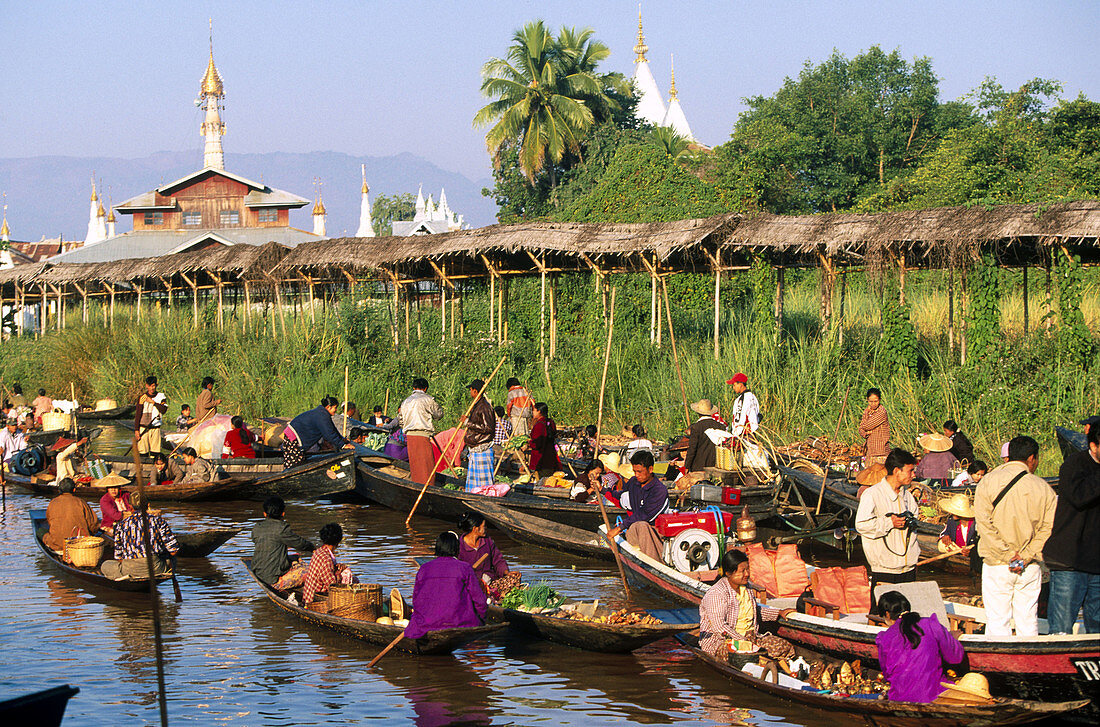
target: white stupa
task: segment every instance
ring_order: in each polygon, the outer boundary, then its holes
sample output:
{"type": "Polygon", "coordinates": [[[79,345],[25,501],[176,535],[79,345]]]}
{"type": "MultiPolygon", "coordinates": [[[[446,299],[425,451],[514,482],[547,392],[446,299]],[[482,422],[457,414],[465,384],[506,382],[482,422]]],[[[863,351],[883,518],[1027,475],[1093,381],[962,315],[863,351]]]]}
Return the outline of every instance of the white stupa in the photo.
{"type": "Polygon", "coordinates": [[[643,122],[656,126],[663,126],[666,115],[666,108],[659,89],[648,63],[646,56],[648,49],[645,42],[642,26],[641,11],[639,6],[637,43],[633,49],[636,55],[633,79],[639,99],[635,112],[637,117],[643,122]]]}
{"type": "Polygon", "coordinates": [[[675,83],[674,61],[670,54],[671,76],[671,84],[669,94],[669,104],[661,126],[670,127],[678,134],[691,141],[695,141],[685,115],[679,101],[675,83]]]}
{"type": "Polygon", "coordinates": [[[376,235],[373,225],[369,197],[369,187],[366,180],[365,173],[365,165],[362,165],[361,210],[359,225],[356,233],[356,237],[375,237],[376,235]]]}

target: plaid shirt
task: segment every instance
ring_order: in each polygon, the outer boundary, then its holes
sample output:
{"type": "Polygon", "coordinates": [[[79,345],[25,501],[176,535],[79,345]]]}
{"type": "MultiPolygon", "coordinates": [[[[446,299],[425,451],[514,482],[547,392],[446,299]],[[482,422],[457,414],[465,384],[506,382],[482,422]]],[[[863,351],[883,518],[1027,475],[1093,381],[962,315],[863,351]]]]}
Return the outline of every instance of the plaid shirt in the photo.
{"type": "Polygon", "coordinates": [[[333,548],[329,545],[323,545],[315,549],[310,559],[308,569],[304,579],[302,604],[308,604],[312,602],[315,594],[319,592],[327,592],[328,587],[337,581],[336,566],[333,548]]]}
{"type": "MultiPolygon", "coordinates": [[[[114,542],[115,558],[119,560],[145,558],[143,529],[145,520],[139,512],[125,518],[114,526],[114,542]]],[[[167,523],[160,515],[149,515],[150,531],[150,541],[156,554],[165,552],[174,553],[180,549],[176,537],[167,523]]]]}
{"type": "Polygon", "coordinates": [[[510,420],[506,418],[500,418],[496,421],[494,437],[492,443],[494,445],[503,445],[510,439],[512,430],[512,425],[510,420]]]}
{"type": "Polygon", "coordinates": [[[885,408],[880,405],[872,412],[868,406],[863,413],[858,427],[860,435],[867,439],[866,454],[870,457],[880,457],[889,454],[890,426],[885,408]]]}
{"type": "MultiPolygon", "coordinates": [[[[740,605],[738,594],[730,584],[727,578],[721,577],[705,594],[700,605],[700,648],[711,654],[718,654],[725,645],[726,638],[743,640],[749,635],[736,632],[735,628],[739,618],[740,605]]],[[[774,621],[779,617],[779,610],[772,607],[759,605],[759,614],[754,608],[752,632],[759,628],[759,620],[774,621]]]]}

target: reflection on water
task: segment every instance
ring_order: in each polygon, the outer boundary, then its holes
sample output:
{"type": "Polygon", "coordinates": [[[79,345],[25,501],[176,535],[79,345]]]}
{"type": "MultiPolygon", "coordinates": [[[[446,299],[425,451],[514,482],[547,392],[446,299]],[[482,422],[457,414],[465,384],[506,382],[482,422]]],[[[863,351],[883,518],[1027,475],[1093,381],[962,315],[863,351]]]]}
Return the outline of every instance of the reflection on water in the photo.
{"type": "MultiPolygon", "coordinates": [[[[173,723],[265,725],[344,724],[374,717],[421,725],[468,724],[664,724],[841,725],[841,718],[805,710],[731,685],[668,640],[627,655],[592,654],[507,633],[460,649],[454,656],[414,657],[392,651],[369,673],[365,666],[380,648],[302,623],[276,609],[262,596],[239,560],[252,552],[247,530],[261,514],[259,503],[165,504],[165,514],[177,531],[236,526],[247,528],[208,559],[180,561],[178,574],[184,602],[174,603],[170,583],[160,589],[170,719],[173,723]]],[[[0,523],[0,630],[8,667],[0,675],[0,695],[12,695],[67,681],[83,690],[70,702],[66,724],[149,724],[157,722],[156,667],[148,595],[102,591],[59,574],[33,547],[26,511],[46,506],[46,499],[11,490],[0,523]]],[[[409,598],[416,570],[414,556],[431,555],[436,534],[452,525],[419,516],[407,531],[403,515],[357,502],[289,503],[287,519],[293,528],[313,541],[324,522],[340,522],[347,536],[337,555],[365,581],[399,588],[409,598]]],[[[615,604],[624,597],[614,565],[518,544],[497,533],[497,541],[509,563],[531,581],[545,578],[565,594],[615,604]]],[[[653,596],[637,594],[633,603],[651,606],[669,605],[653,596]]]]}

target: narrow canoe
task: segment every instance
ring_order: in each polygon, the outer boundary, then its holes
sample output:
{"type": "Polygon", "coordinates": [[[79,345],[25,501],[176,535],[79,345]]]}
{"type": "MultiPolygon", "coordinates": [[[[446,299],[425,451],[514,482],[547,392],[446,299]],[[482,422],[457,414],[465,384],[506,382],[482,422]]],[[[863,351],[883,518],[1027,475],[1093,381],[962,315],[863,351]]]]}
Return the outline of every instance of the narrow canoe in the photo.
{"type": "MultiPolygon", "coordinates": [[[[53,565],[67,575],[74,577],[88,583],[118,591],[132,592],[149,591],[148,579],[113,580],[104,576],[98,568],[79,568],[64,562],[62,558],[45,545],[38,535],[38,529],[47,527],[46,510],[31,510],[29,514],[34,538],[39,549],[53,565]]],[[[163,575],[156,579],[158,585],[171,579],[171,575],[163,575]]]]}
{"type": "Polygon", "coordinates": [[[17,697],[0,701],[0,723],[8,725],[33,725],[37,727],[60,727],[67,705],[70,699],[79,692],[79,688],[73,687],[66,684],[17,697]]]}
{"type": "MultiPolygon", "coordinates": [[[[468,511],[470,504],[489,501],[510,509],[584,530],[594,530],[602,521],[599,507],[593,503],[578,503],[573,501],[511,492],[503,498],[481,495],[435,485],[427,488],[417,510],[419,514],[455,522],[468,511]]],[[[408,512],[424,487],[412,481],[408,469],[401,463],[378,456],[358,458],[359,477],[356,491],[366,499],[391,509],[408,512]]],[[[607,513],[612,522],[618,517],[625,516],[626,511],[617,507],[607,507],[607,513]]],[[[437,477],[437,481],[450,482],[447,477],[437,477]]]]}
{"type": "Polygon", "coordinates": [[[606,542],[595,532],[590,532],[507,508],[496,502],[480,501],[467,503],[467,507],[480,514],[495,527],[504,532],[514,540],[528,543],[554,550],[611,561],[614,557],[606,542]]]}
{"type": "Polygon", "coordinates": [[[181,558],[197,558],[206,557],[223,545],[236,535],[242,531],[238,528],[230,528],[228,529],[215,529],[191,533],[176,533],[179,549],[177,556],[181,558]]]}
{"type": "MultiPolygon", "coordinates": [[[[251,571],[251,558],[242,558],[245,567],[269,600],[284,612],[291,614],[308,623],[326,628],[356,639],[379,645],[388,645],[403,631],[401,627],[375,623],[369,620],[344,618],[314,611],[290,603],[270,586],[264,583],[251,571]]],[[[422,638],[414,640],[404,639],[399,640],[393,649],[416,655],[447,654],[470,642],[481,639],[506,628],[506,624],[490,624],[486,626],[445,629],[430,632],[422,638]]]]}
{"type": "MultiPolygon", "coordinates": [[[[662,623],[658,625],[616,625],[605,623],[581,621],[561,617],[554,612],[547,614],[538,614],[512,609],[490,606],[490,618],[503,620],[520,630],[545,640],[589,651],[612,653],[626,653],[664,638],[697,628],[699,623],[677,624],[662,623]]],[[[606,615],[611,612],[607,607],[600,607],[597,614],[606,615]]]]}
{"type": "MultiPolygon", "coordinates": [[[[663,563],[650,558],[629,543],[623,534],[619,534],[615,539],[626,578],[634,584],[668,599],[689,605],[698,606],[709,587],[720,575],[718,571],[699,571],[694,578],[663,563]]],[[[606,531],[600,526],[601,533],[606,531]]]]}
{"type": "MultiPolygon", "coordinates": [[[[26,437],[27,445],[39,444],[49,449],[61,438],[72,439],[72,431],[70,427],[69,429],[60,429],[54,430],[29,432],[26,437]]],[[[77,433],[77,439],[86,437],[90,440],[94,439],[103,431],[99,428],[87,428],[78,426],[77,433]]]]}
{"type": "Polygon", "coordinates": [[[84,420],[89,421],[96,421],[120,419],[133,416],[136,408],[135,405],[126,405],[108,409],[96,411],[92,410],[79,411],[77,414],[78,421],[84,420]]]}
{"type": "Polygon", "coordinates": [[[751,674],[713,656],[698,648],[697,635],[684,633],[676,637],[692,654],[709,667],[724,675],[732,681],[778,698],[803,704],[828,712],[837,712],[862,717],[862,721],[872,725],[891,724],[927,725],[931,727],[990,727],[994,725],[1022,724],[1048,718],[1063,719],[1075,717],[1088,702],[1084,700],[1063,701],[1054,703],[1013,699],[998,699],[991,705],[962,706],[899,702],[883,699],[855,698],[821,693],[816,690],[802,688],[803,682],[787,675],[777,676],[774,682],[751,674]]]}

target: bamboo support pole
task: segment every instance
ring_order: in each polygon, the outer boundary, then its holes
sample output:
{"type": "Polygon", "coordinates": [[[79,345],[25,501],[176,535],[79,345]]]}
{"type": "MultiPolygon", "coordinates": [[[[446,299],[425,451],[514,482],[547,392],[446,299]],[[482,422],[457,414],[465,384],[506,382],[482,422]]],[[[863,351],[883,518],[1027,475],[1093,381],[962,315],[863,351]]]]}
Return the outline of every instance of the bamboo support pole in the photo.
{"type": "Polygon", "coordinates": [[[907,270],[904,250],[899,250],[898,254],[899,278],[899,304],[904,307],[906,303],[906,276],[907,270]]]}
{"type": "Polygon", "coordinates": [[[251,307],[251,301],[249,281],[245,280],[243,283],[245,302],[244,312],[242,324],[243,329],[247,330],[249,326],[251,307]]]}
{"type": "Polygon", "coordinates": [[[1023,304],[1023,333],[1026,338],[1029,332],[1029,305],[1028,282],[1028,266],[1024,263],[1022,270],[1023,304]]]}
{"type": "Polygon", "coordinates": [[[194,281],[185,274],[180,272],[180,275],[185,282],[192,288],[192,301],[193,323],[194,328],[197,329],[199,324],[198,299],[199,295],[197,283],[197,275],[194,281]]]}
{"type": "Polygon", "coordinates": [[[220,330],[224,329],[223,308],[223,293],[224,283],[220,273],[215,272],[213,273],[216,283],[217,305],[217,325],[220,330]]]}
{"type": "MultiPolygon", "coordinates": [[[[112,284],[109,285],[110,295],[110,327],[113,328],[115,312],[115,286],[112,284]]],[[[196,321],[197,319],[197,307],[196,309],[196,321]]]]}
{"type": "Polygon", "coordinates": [[[554,280],[552,278],[549,290],[550,312],[550,350],[549,354],[551,359],[556,358],[557,338],[557,317],[556,296],[554,280]]]}
{"type": "Polygon", "coordinates": [[[948,271],[948,282],[947,286],[948,298],[948,337],[949,351],[953,353],[955,348],[955,306],[954,283],[954,266],[950,265],[948,271]]]}
{"type": "Polygon", "coordinates": [[[480,257],[488,272],[489,276],[489,337],[495,336],[495,320],[494,311],[496,304],[496,272],[487,257],[483,253],[480,257]]]}
{"type": "Polygon", "coordinates": [[[840,272],[840,287],[837,319],[838,339],[838,343],[842,346],[844,341],[845,319],[845,305],[847,282],[847,270],[840,272]]]}
{"type": "Polygon", "coordinates": [[[691,426],[691,415],[687,400],[686,391],[681,370],[676,343],[669,301],[666,281],[662,277],[661,282],[667,318],[670,340],[673,352],[675,367],[681,391],[683,405],[688,426],[691,426]]]}
{"type": "Polygon", "coordinates": [[[135,283],[133,287],[136,289],[136,313],[137,321],[140,322],[142,315],[142,307],[143,287],[135,283]]]}
{"type": "Polygon", "coordinates": [[[44,336],[47,330],[48,322],[48,301],[47,290],[45,284],[41,284],[39,285],[41,297],[40,333],[44,336]]]}
{"type": "Polygon", "coordinates": [[[617,289],[613,287],[611,293],[611,300],[610,304],[611,314],[608,320],[608,327],[598,404],[597,429],[594,453],[598,456],[600,447],[600,442],[602,434],[602,423],[604,407],[604,398],[614,326],[614,314],[617,289]]]}

